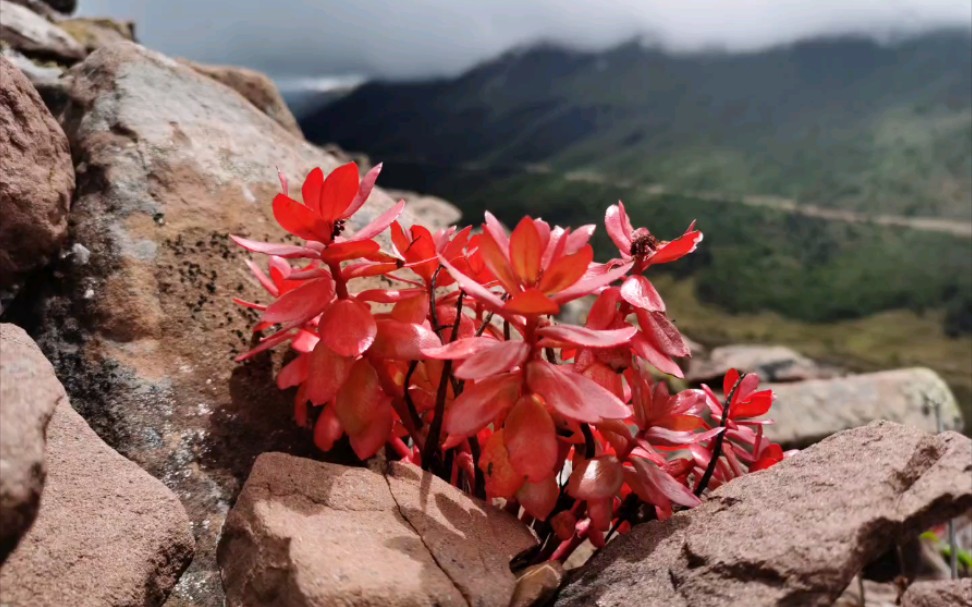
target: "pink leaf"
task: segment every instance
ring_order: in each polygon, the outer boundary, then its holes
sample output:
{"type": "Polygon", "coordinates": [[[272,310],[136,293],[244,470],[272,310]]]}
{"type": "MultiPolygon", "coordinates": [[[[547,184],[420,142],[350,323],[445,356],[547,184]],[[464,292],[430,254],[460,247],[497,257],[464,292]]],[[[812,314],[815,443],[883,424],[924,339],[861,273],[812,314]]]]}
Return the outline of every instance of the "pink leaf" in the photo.
{"type": "Polygon", "coordinates": [[[334,284],[330,276],[324,276],[320,278],[312,280],[286,293],[267,307],[262,319],[264,322],[275,323],[299,323],[307,321],[321,313],[330,303],[334,295],[334,284]]]}
{"type": "Polygon", "coordinates": [[[519,374],[504,374],[491,377],[466,386],[462,393],[453,401],[447,410],[443,422],[443,428],[451,436],[469,436],[476,433],[494,420],[514,404],[519,392],[519,374]]]}
{"type": "Polygon", "coordinates": [[[541,360],[535,360],[527,364],[527,381],[530,389],[541,395],[552,408],[565,417],[582,422],[595,423],[603,419],[624,419],[631,415],[629,408],[613,394],[589,378],[541,360]]]}
{"type": "Polygon", "coordinates": [[[609,498],[614,496],[620,488],[623,482],[623,468],[615,456],[602,456],[589,460],[583,460],[572,472],[567,487],[568,493],[575,498],[585,500],[609,498]]]}
{"type": "Polygon", "coordinates": [[[646,310],[652,312],[665,312],[665,304],[661,297],[648,279],[641,275],[635,275],[627,278],[622,285],[620,292],[622,298],[634,307],[646,310]]]}
{"type": "Polygon", "coordinates": [[[375,237],[387,228],[400,216],[404,209],[406,204],[404,200],[400,201],[387,210],[348,239],[357,241],[369,239],[375,237]]]}
{"type": "Polygon", "coordinates": [[[516,366],[521,365],[526,359],[531,349],[525,342],[503,342],[496,342],[490,347],[475,353],[464,361],[454,373],[457,378],[465,380],[477,380],[489,376],[505,372],[516,366]]]}
{"type": "Polygon", "coordinates": [[[598,330],[568,325],[552,325],[538,330],[537,335],[559,342],[564,342],[582,347],[601,348],[618,346],[629,342],[637,332],[637,328],[632,326],[610,330],[598,330]]]}
{"type": "Polygon", "coordinates": [[[277,256],[285,258],[293,258],[308,257],[315,258],[318,256],[317,252],[306,247],[294,245],[271,243],[260,242],[233,235],[229,237],[238,245],[252,252],[277,256]]]}
{"type": "Polygon", "coordinates": [[[326,309],[319,323],[318,332],[322,340],[334,351],[343,356],[354,357],[360,355],[372,345],[377,331],[375,321],[367,305],[353,300],[338,300],[326,309]]]}

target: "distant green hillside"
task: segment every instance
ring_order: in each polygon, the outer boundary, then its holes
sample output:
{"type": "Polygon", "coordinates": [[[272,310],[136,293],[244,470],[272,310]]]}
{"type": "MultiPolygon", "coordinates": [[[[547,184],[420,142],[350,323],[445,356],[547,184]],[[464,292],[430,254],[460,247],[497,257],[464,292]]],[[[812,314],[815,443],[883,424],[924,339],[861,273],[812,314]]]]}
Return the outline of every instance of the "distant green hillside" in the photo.
{"type": "Polygon", "coordinates": [[[369,153],[376,159],[417,161],[448,166],[473,162],[496,167],[536,162],[558,170],[591,169],[616,178],[663,185],[670,191],[710,191],[727,195],[772,194],[816,204],[865,212],[949,217],[969,220],[972,215],[972,37],[965,31],[936,33],[887,45],[851,38],[818,40],[749,54],[672,55],[631,43],[600,53],[584,53],[544,45],[508,53],[455,79],[411,83],[371,83],[305,117],[300,124],[309,139],[369,153]]]}

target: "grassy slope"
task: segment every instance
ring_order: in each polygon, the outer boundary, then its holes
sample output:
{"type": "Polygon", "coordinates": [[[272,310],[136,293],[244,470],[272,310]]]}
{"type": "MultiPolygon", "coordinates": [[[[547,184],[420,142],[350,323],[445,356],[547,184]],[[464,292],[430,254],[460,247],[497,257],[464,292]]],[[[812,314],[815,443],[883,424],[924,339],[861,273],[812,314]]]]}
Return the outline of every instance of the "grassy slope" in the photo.
{"type": "MultiPolygon", "coordinates": [[[[972,336],[948,337],[943,330],[943,309],[954,297],[972,298],[972,240],[904,229],[867,225],[851,225],[793,215],[780,211],[678,196],[651,196],[639,190],[569,181],[557,176],[448,171],[432,175],[426,171],[424,185],[458,204],[472,223],[488,208],[509,224],[526,212],[563,225],[600,224],[605,206],[622,197],[636,225],[647,225],[661,237],[672,238],[695,218],[706,235],[699,252],[673,265],[660,267],[653,276],[680,326],[692,337],[706,344],[737,342],[784,343],[815,358],[859,371],[916,365],[932,367],[945,377],[961,401],[968,420],[972,415],[972,336]]],[[[595,245],[602,260],[615,253],[602,228],[595,235],[595,245]]],[[[391,177],[400,172],[421,180],[423,174],[414,167],[391,166],[391,177]]]]}

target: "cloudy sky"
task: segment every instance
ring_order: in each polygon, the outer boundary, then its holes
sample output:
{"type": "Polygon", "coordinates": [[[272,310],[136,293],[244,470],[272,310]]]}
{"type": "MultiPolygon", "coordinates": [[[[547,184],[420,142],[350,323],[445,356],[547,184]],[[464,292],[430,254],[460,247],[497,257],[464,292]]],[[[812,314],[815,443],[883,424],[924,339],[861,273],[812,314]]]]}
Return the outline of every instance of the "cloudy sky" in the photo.
{"type": "Polygon", "coordinates": [[[545,39],[587,48],[601,48],[638,35],[678,52],[712,47],[741,52],[814,36],[853,33],[906,34],[944,26],[968,26],[972,21],[971,0],[342,0],[80,0],[80,13],[136,20],[139,41],[166,53],[206,62],[244,65],[267,72],[283,84],[306,78],[356,75],[397,79],[456,74],[511,47],[545,39]]]}

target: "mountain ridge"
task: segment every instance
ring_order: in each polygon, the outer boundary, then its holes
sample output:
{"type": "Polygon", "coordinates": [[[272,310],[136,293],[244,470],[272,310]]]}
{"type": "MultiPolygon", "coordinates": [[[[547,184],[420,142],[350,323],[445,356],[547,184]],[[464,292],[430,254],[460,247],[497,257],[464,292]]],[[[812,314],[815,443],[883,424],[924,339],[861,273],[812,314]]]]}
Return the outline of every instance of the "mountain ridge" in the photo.
{"type": "Polygon", "coordinates": [[[717,52],[673,54],[632,41],[601,52],[572,50],[547,43],[505,53],[456,77],[402,83],[368,82],[347,96],[306,115],[301,124],[308,138],[370,153],[377,158],[479,163],[490,166],[545,162],[561,170],[592,169],[605,175],[687,191],[713,190],[732,195],[774,195],[857,212],[971,219],[972,207],[972,32],[945,30],[883,44],[860,36],[816,39],[761,51],[729,54],[717,52]]]}

